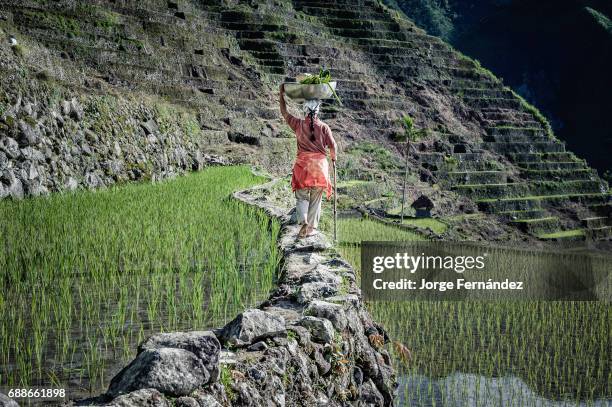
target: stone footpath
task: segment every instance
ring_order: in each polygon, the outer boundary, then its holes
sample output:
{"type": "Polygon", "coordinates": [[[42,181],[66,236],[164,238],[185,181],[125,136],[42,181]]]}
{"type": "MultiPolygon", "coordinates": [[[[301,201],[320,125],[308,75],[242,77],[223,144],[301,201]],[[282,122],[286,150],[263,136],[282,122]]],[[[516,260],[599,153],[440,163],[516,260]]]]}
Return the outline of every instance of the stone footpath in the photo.
{"type": "Polygon", "coordinates": [[[284,261],[276,287],[268,299],[257,308],[246,310],[223,328],[211,331],[179,332],[159,334],[149,338],[139,346],[136,358],[113,378],[106,393],[96,398],[68,402],[66,406],[175,406],[182,407],[247,406],[389,406],[393,404],[396,381],[389,354],[385,348],[388,338],[386,332],[374,322],[364,307],[353,268],[341,258],[322,234],[297,241],[298,226],[290,223],[290,218],[284,210],[270,204],[265,198],[266,192],[277,180],[248,190],[235,193],[234,197],[246,203],[260,207],[271,215],[281,219],[283,227],[279,244],[284,254],[284,261]]]}

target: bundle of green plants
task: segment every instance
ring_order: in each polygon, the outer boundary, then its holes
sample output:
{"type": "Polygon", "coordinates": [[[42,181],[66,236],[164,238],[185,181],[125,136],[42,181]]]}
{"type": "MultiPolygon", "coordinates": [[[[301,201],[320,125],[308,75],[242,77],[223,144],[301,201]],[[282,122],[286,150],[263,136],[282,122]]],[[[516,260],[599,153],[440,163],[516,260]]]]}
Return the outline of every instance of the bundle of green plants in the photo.
{"type": "Polygon", "coordinates": [[[306,74],[302,79],[298,79],[300,84],[327,84],[331,91],[334,97],[341,106],[343,104],[331,84],[332,80],[331,74],[329,70],[320,68],[319,73],[317,74],[306,74]]]}

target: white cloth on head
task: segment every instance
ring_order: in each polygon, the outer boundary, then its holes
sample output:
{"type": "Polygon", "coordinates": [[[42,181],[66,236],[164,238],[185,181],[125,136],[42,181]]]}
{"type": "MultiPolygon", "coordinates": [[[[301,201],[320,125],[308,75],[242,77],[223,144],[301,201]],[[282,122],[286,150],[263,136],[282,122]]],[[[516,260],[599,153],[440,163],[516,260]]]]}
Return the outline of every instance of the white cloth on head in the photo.
{"type": "Polygon", "coordinates": [[[308,100],[303,103],[303,107],[304,113],[307,116],[311,111],[317,114],[319,113],[321,101],[319,100],[308,100]]]}

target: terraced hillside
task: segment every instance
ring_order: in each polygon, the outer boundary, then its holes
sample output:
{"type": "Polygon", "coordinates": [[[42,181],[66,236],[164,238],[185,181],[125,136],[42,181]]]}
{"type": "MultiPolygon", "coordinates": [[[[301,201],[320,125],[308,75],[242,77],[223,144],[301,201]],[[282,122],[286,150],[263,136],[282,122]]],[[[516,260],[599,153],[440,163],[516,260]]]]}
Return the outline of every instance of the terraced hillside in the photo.
{"type": "MultiPolygon", "coordinates": [[[[23,88],[3,85],[4,127],[10,134],[23,132],[20,120],[38,129],[59,110],[66,100],[40,99],[38,86],[62,88],[62,99],[78,96],[86,117],[100,112],[88,108],[99,95],[136,99],[146,109],[127,130],[135,132],[136,142],[165,133],[164,122],[176,117],[160,117],[160,109],[146,110],[148,104],[162,103],[181,107],[194,125],[176,130],[189,133],[187,144],[178,142],[180,154],[171,154],[151,169],[141,164],[150,147],[139,145],[135,153],[121,156],[123,167],[140,169],[128,178],[146,177],[149,172],[169,173],[199,168],[197,157],[203,153],[220,154],[234,161],[256,163],[278,174],[289,171],[295,144],[276,107],[278,83],[327,66],[337,80],[342,105],[330,100],[324,105],[324,115],[345,152],[365,141],[381,145],[397,158],[384,175],[398,185],[402,168],[401,147],[393,141],[402,130],[399,120],[406,113],[414,118],[417,127],[428,131],[410,152],[410,169],[416,190],[447,199],[459,196],[456,207],[448,208],[449,213],[460,212],[465,202],[473,201],[495,222],[512,225],[529,235],[546,239],[594,237],[601,240],[611,237],[611,197],[607,187],[590,168],[555,139],[545,119],[486,70],[374,0],[284,0],[243,3],[218,0],[182,1],[101,1],[82,3],[12,0],[1,4],[4,55],[3,76],[20,71],[25,77],[23,88]],[[22,49],[8,50],[8,35],[14,35],[22,49]],[[8,124],[6,112],[15,117],[8,124]]],[[[110,113],[109,123],[85,129],[100,134],[87,147],[95,158],[55,169],[57,139],[67,140],[83,149],[82,140],[69,131],[48,136],[53,140],[34,164],[38,174],[49,174],[37,184],[47,190],[62,190],[62,183],[53,180],[70,176],[80,185],[89,186],[92,172],[105,184],[119,182],[105,163],[106,136],[127,131],[116,123],[115,116],[129,113],[110,113]]],[[[25,193],[42,190],[33,187],[29,174],[33,155],[14,150],[4,167],[18,169],[2,179],[8,191],[17,178],[25,185],[25,193]]],[[[369,163],[354,164],[349,153],[340,162],[343,177],[368,178],[369,163]]],[[[155,157],[167,154],[163,147],[150,153],[155,157]]],[[[68,108],[68,121],[79,119],[68,108]]],[[[40,148],[25,142],[19,148],[40,148]]]]}

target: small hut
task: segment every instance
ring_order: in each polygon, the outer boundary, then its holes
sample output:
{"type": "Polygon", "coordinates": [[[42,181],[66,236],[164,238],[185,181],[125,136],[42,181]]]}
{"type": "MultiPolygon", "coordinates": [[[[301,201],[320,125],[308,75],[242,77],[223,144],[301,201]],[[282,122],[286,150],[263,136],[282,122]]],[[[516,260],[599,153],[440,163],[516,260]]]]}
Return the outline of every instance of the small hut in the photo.
{"type": "Polygon", "coordinates": [[[424,195],[422,195],[414,201],[410,206],[415,210],[416,214],[415,214],[417,218],[427,218],[431,217],[431,210],[433,209],[434,205],[430,198],[424,195]]]}

